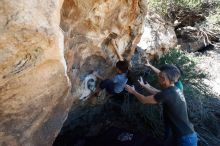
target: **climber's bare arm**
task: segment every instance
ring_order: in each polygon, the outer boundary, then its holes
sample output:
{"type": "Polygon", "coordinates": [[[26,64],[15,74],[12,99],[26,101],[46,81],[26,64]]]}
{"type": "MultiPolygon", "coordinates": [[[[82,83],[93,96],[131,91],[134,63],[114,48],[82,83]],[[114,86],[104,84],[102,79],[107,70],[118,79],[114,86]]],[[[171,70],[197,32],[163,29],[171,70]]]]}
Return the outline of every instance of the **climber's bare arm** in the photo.
{"type": "Polygon", "coordinates": [[[120,61],[123,61],[124,60],[120,53],[118,51],[118,47],[115,41],[115,39],[112,39],[111,41],[117,56],[120,61]]]}
{"type": "Polygon", "coordinates": [[[154,95],[146,96],[143,95],[137,92],[134,87],[127,85],[126,84],[125,88],[128,92],[132,94],[136,97],[137,97],[137,98],[141,103],[146,104],[157,104],[156,99],[155,101],[154,95]]]}
{"type": "Polygon", "coordinates": [[[143,88],[151,94],[156,94],[160,92],[161,91],[153,87],[145,81],[146,82],[145,84],[142,77],[140,77],[140,79],[138,81],[143,88]]]}
{"type": "Polygon", "coordinates": [[[160,92],[161,91],[157,89],[148,84],[144,84],[146,85],[142,86],[145,90],[152,94],[156,94],[160,92]]]}
{"type": "Polygon", "coordinates": [[[146,64],[145,62],[145,66],[150,67],[159,77],[160,70],[155,67],[149,63],[148,59],[146,64]]]}
{"type": "Polygon", "coordinates": [[[126,59],[130,60],[135,51],[136,48],[138,43],[140,42],[142,34],[138,34],[134,39],[132,42],[132,45],[131,45],[129,58],[126,59]]]}
{"type": "MultiPolygon", "coordinates": [[[[132,44],[130,50],[131,50],[130,53],[131,55],[128,56],[132,56],[133,53],[134,55],[135,49],[141,38],[142,34],[138,34],[134,39],[132,42],[132,44]]],[[[118,47],[115,41],[115,39],[112,39],[111,41],[117,56],[120,61],[123,61],[124,59],[118,51],[118,47]]],[[[129,61],[131,58],[128,58],[129,61]]]]}

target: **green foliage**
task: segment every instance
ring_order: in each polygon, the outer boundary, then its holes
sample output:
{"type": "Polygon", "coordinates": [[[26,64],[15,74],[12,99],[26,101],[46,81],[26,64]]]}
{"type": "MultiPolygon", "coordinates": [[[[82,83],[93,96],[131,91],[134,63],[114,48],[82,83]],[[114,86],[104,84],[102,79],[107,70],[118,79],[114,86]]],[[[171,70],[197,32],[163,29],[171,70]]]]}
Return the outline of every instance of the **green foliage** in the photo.
{"type": "Polygon", "coordinates": [[[168,2],[167,0],[153,0],[149,2],[149,6],[150,10],[153,10],[158,12],[162,15],[165,15],[167,12],[168,6],[167,8],[168,2]]]}
{"type": "Polygon", "coordinates": [[[178,5],[178,6],[182,6],[187,8],[196,9],[201,7],[202,3],[206,2],[204,1],[206,0],[150,0],[149,2],[149,6],[150,10],[156,11],[163,15],[164,17],[168,12],[169,10],[178,5]]]}
{"type": "MultiPolygon", "coordinates": [[[[196,67],[197,62],[200,61],[198,58],[194,57],[190,54],[188,54],[180,50],[175,49],[171,49],[170,51],[162,55],[153,65],[157,67],[158,68],[165,64],[172,64],[176,66],[181,70],[182,74],[180,80],[183,82],[184,86],[188,86],[191,88],[185,88],[185,90],[188,89],[193,89],[189,86],[192,86],[197,89],[201,91],[206,94],[211,94],[211,91],[204,82],[205,81],[203,80],[208,78],[208,74],[200,70],[196,67]]],[[[152,75],[148,76],[148,82],[154,86],[159,87],[157,83],[157,78],[156,76],[151,74],[152,75]]],[[[188,91],[187,91],[185,92],[190,92],[188,91]]]]}
{"type": "Polygon", "coordinates": [[[176,4],[182,5],[185,6],[192,8],[199,6],[203,1],[204,0],[173,0],[173,3],[176,4]]]}
{"type": "Polygon", "coordinates": [[[187,54],[180,50],[175,49],[171,49],[170,51],[166,53],[158,60],[157,65],[158,66],[160,66],[164,64],[172,64],[180,68],[181,71],[183,72],[181,80],[186,83],[188,83],[192,84],[200,82],[205,78],[207,78],[207,74],[203,72],[202,71],[197,69],[196,66],[197,61],[199,61],[198,59],[194,57],[189,54],[187,54]]]}

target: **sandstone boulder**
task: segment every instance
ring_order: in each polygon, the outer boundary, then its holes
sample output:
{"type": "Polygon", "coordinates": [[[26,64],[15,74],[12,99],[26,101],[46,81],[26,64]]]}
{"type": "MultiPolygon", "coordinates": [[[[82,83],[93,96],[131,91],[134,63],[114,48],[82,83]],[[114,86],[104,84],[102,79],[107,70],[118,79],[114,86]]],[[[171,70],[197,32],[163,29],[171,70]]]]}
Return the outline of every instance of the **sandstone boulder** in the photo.
{"type": "Polygon", "coordinates": [[[59,27],[60,19],[60,10],[63,2],[59,0],[52,1],[52,0],[45,1],[33,0],[19,0],[15,1],[1,0],[0,3],[0,145],[5,146],[5,145],[10,146],[19,145],[26,146],[34,146],[51,145],[59,131],[67,115],[69,109],[71,105],[72,99],[69,93],[70,83],[67,74],[67,69],[64,57],[63,33],[59,27]]]}
{"type": "Polygon", "coordinates": [[[20,145],[25,146],[34,145],[38,146],[51,145],[61,128],[73,101],[77,100],[84,92],[80,88],[83,80],[90,70],[101,69],[106,76],[112,74],[109,72],[117,59],[111,45],[108,40],[108,35],[115,32],[118,36],[116,40],[118,47],[118,51],[126,57],[131,56],[129,48],[132,40],[138,33],[142,32],[142,26],[146,9],[144,6],[144,0],[118,0],[114,1],[108,0],[52,0],[43,1],[39,0],[19,0],[15,1],[1,0],[0,5],[0,98],[0,145],[7,145],[12,146],[20,145]],[[70,96],[70,83],[72,83],[72,93],[70,96]]]}
{"type": "Polygon", "coordinates": [[[81,86],[86,77],[90,74],[92,70],[98,70],[100,74],[105,77],[109,77],[109,75],[112,75],[112,68],[115,64],[118,59],[115,51],[112,45],[110,35],[114,33],[117,35],[115,39],[118,51],[124,58],[130,59],[133,52],[131,49],[131,43],[134,38],[139,34],[143,32],[143,27],[146,11],[146,2],[143,0],[129,0],[131,1],[121,0],[112,1],[110,0],[87,0],[83,1],[71,0],[65,0],[62,7],[61,12],[61,22],[60,26],[64,33],[65,59],[66,57],[68,74],[70,78],[72,85],[72,93],[76,100],[80,97],[84,99],[83,95],[88,95],[89,93],[81,86]]]}
{"type": "Polygon", "coordinates": [[[177,44],[177,38],[175,33],[174,28],[171,24],[162,19],[162,17],[155,13],[149,12],[148,11],[145,21],[144,32],[142,36],[141,40],[138,45],[140,47],[145,50],[146,53],[151,57],[159,56],[165,51],[169,50],[169,48],[172,48],[176,46],[177,44]]]}

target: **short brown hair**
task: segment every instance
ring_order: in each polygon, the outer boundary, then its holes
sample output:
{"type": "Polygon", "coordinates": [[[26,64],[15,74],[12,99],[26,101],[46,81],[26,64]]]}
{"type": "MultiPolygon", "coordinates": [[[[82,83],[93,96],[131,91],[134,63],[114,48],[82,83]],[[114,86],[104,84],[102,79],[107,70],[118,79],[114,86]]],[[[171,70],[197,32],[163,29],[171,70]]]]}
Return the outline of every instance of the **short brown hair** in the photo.
{"type": "Polygon", "coordinates": [[[129,67],[129,65],[128,61],[124,60],[123,61],[119,61],[116,63],[116,67],[124,73],[128,71],[129,67]]]}

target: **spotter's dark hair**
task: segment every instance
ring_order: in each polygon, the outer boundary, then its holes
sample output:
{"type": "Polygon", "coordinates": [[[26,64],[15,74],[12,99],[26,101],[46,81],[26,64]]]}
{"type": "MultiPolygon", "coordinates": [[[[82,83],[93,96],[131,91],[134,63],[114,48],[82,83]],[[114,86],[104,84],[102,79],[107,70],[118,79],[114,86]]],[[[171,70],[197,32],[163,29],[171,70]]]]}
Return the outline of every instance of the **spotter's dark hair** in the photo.
{"type": "Polygon", "coordinates": [[[160,67],[160,70],[163,74],[164,72],[167,78],[170,82],[174,83],[180,78],[181,74],[180,70],[174,65],[173,65],[165,64],[167,65],[162,65],[164,66],[160,67]]]}

